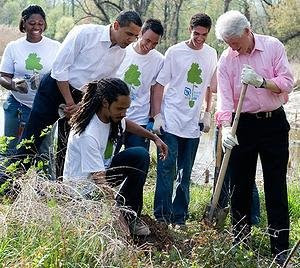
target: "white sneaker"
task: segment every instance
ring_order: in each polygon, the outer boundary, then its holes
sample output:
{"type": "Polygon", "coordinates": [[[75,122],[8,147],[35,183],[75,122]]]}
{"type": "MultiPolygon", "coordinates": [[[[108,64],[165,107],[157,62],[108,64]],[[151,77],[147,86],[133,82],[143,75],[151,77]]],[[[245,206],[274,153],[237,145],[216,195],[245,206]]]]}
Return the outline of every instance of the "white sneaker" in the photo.
{"type": "Polygon", "coordinates": [[[132,235],[142,236],[146,236],[150,235],[151,232],[148,226],[138,218],[136,220],[131,223],[129,227],[132,235]]]}
{"type": "Polygon", "coordinates": [[[186,224],[174,224],[173,226],[174,230],[179,231],[187,231],[187,227],[186,224]]]}

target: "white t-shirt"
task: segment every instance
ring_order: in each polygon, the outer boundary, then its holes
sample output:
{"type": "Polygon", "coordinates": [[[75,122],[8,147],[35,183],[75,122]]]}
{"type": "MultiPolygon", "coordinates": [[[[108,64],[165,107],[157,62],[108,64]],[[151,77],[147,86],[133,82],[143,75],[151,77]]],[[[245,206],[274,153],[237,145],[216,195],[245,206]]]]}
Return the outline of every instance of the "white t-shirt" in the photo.
{"type": "Polygon", "coordinates": [[[134,49],[132,44],[126,48],[126,55],[120,67],[117,72],[116,76],[126,82],[130,90],[131,103],[130,107],[127,111],[127,118],[136,123],[140,125],[145,125],[148,123],[150,106],[150,90],[151,86],[155,84],[157,76],[162,67],[163,63],[163,55],[155,49],[151,50],[148,54],[144,55],[138,54],[134,49]]]}
{"type": "Polygon", "coordinates": [[[63,42],[61,47],[53,64],[53,68],[51,74],[53,78],[59,81],[68,81],[75,88],[80,90],[82,86],[94,80],[99,80],[108,77],[114,77],[116,72],[122,61],[125,55],[125,49],[123,49],[117,45],[111,46],[112,44],[110,38],[110,25],[105,26],[101,25],[87,24],[75,26],[68,34],[63,42]]]}
{"type": "Polygon", "coordinates": [[[27,41],[25,37],[23,37],[9,43],[6,47],[2,58],[1,63],[0,71],[6,73],[13,74],[15,78],[25,79],[27,81],[28,89],[28,93],[24,94],[13,91],[10,92],[19,102],[31,108],[33,103],[34,98],[36,93],[36,89],[32,89],[29,81],[32,76],[35,72],[40,74],[40,78],[51,70],[54,59],[60,46],[59,42],[43,36],[40,42],[34,43],[27,41]]]}
{"type": "MultiPolygon", "coordinates": [[[[110,165],[113,155],[115,147],[112,143],[108,141],[110,130],[110,123],[103,123],[96,114],[95,114],[86,128],[81,134],[74,134],[74,130],[71,130],[68,140],[67,150],[66,155],[63,174],[64,180],[82,180],[90,177],[91,173],[102,171],[105,171],[110,165]]],[[[124,118],[121,122],[123,130],[125,131],[126,123],[124,118]]]]}
{"type": "Polygon", "coordinates": [[[216,50],[206,44],[199,50],[192,49],[183,41],[169,48],[166,52],[163,68],[160,72],[156,81],[165,87],[163,101],[161,111],[166,127],[165,131],[184,138],[198,138],[200,134],[198,123],[202,104],[205,93],[209,85],[217,64],[217,55],[216,50]]]}

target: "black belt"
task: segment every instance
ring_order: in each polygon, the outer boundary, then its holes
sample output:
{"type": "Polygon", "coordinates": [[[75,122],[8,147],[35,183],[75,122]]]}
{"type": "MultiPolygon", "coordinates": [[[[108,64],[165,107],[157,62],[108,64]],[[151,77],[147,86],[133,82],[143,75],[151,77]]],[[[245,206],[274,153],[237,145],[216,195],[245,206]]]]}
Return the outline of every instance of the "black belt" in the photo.
{"type": "Polygon", "coordinates": [[[284,110],[282,106],[281,106],[275,110],[266,112],[250,113],[244,112],[246,113],[241,113],[240,116],[241,118],[258,119],[267,119],[277,115],[283,112],[284,112],[284,110]]]}

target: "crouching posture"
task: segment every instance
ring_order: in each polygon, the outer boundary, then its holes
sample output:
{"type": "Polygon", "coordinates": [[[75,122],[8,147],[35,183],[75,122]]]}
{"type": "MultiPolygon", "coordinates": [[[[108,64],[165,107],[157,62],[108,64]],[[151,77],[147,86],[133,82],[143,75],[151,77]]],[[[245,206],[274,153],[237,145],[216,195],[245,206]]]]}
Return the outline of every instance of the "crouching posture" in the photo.
{"type": "Polygon", "coordinates": [[[107,78],[96,82],[92,82],[85,86],[86,88],[81,105],[78,111],[71,119],[71,131],[69,136],[65,163],[63,172],[65,181],[90,180],[97,184],[107,183],[111,186],[116,186],[122,184],[116,199],[119,206],[125,206],[133,211],[133,213],[126,213],[125,217],[128,223],[131,233],[135,235],[146,235],[150,234],[150,229],[139,220],[143,203],[143,187],[147,176],[149,165],[149,153],[144,147],[133,147],[114,155],[114,150],[116,142],[125,130],[132,133],[153,140],[161,153],[160,156],[164,159],[167,154],[167,146],[155,135],[129,120],[125,119],[126,111],[130,105],[130,93],[126,84],[118,78],[107,78]]]}

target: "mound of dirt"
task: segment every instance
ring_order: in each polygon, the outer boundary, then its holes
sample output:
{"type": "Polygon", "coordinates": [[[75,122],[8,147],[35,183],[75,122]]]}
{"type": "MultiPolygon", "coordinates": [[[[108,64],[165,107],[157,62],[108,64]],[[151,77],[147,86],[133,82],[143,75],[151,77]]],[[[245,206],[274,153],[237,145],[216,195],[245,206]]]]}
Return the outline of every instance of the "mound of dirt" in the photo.
{"type": "Polygon", "coordinates": [[[133,239],[134,243],[141,247],[141,248],[146,250],[151,248],[155,248],[160,251],[170,249],[174,244],[174,239],[169,229],[167,224],[157,222],[148,215],[142,215],[141,218],[148,226],[151,232],[152,233],[148,236],[144,237],[134,237],[133,239]]]}

